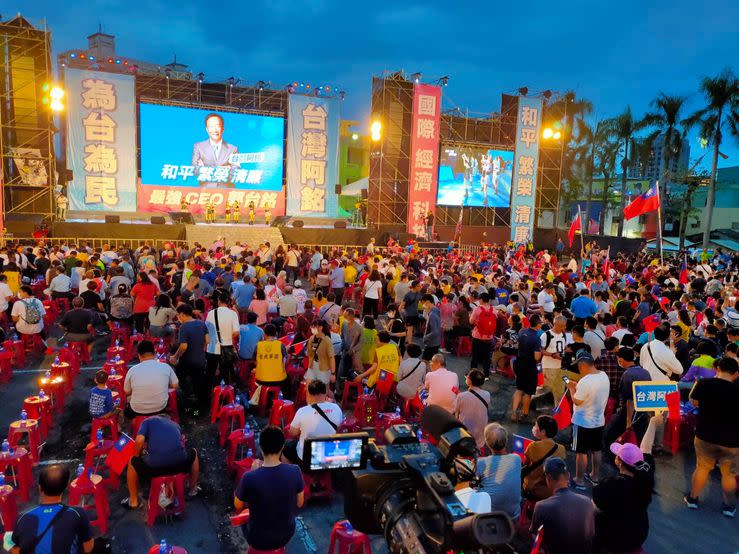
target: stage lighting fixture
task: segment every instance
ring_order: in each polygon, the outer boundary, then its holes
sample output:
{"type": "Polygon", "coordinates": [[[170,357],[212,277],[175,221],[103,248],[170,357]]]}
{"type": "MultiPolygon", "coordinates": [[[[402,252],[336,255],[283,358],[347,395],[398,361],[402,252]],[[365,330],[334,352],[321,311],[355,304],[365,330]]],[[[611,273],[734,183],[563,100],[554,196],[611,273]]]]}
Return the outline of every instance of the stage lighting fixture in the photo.
{"type": "Polygon", "coordinates": [[[374,121],[371,125],[370,129],[371,131],[371,139],[376,142],[381,139],[381,132],[382,126],[380,121],[374,121]]]}
{"type": "Polygon", "coordinates": [[[202,83],[204,79],[204,74],[205,73],[201,72],[197,74],[197,78],[199,83],[202,83]]]}
{"type": "Polygon", "coordinates": [[[561,132],[559,131],[555,131],[553,135],[553,137],[555,140],[559,140],[561,137],[561,132]]]}
{"type": "Polygon", "coordinates": [[[449,77],[447,76],[443,76],[438,81],[441,86],[446,86],[448,85],[449,77]]]}
{"type": "Polygon", "coordinates": [[[552,91],[550,90],[545,90],[542,94],[544,98],[549,99],[550,99],[552,95],[552,91]]]}
{"type": "Polygon", "coordinates": [[[310,84],[306,84],[305,87],[305,88],[309,90],[311,89],[311,85],[310,84]]]}
{"type": "Polygon", "coordinates": [[[113,63],[113,59],[111,58],[109,58],[108,61],[108,63],[113,63]]]}
{"type": "Polygon", "coordinates": [[[121,64],[121,60],[120,59],[116,59],[115,62],[117,64],[121,64]]]}
{"type": "Polygon", "coordinates": [[[260,91],[264,89],[267,83],[265,81],[261,80],[257,83],[257,85],[260,91]]]}
{"type": "Polygon", "coordinates": [[[355,141],[358,140],[359,136],[357,133],[353,133],[351,138],[355,141]]]}
{"type": "Polygon", "coordinates": [[[342,100],[344,100],[345,96],[345,91],[340,91],[339,94],[339,98],[342,100]]]}
{"type": "Polygon", "coordinates": [[[548,139],[552,138],[554,133],[553,132],[551,128],[545,128],[542,132],[542,136],[544,139],[548,139]]]}
{"type": "Polygon", "coordinates": [[[411,74],[411,81],[412,79],[415,83],[419,83],[422,76],[423,75],[419,72],[418,72],[411,74]]]}
{"type": "Polygon", "coordinates": [[[529,90],[528,87],[522,87],[518,89],[519,95],[524,96],[526,96],[527,95],[529,90]]]}
{"type": "Polygon", "coordinates": [[[51,100],[50,105],[51,110],[57,112],[61,111],[65,108],[62,99],[65,93],[63,89],[57,86],[55,86],[50,89],[49,96],[51,100]]]}
{"type": "Polygon", "coordinates": [[[71,53],[70,56],[71,58],[75,58],[77,57],[76,53],[71,53]]]}

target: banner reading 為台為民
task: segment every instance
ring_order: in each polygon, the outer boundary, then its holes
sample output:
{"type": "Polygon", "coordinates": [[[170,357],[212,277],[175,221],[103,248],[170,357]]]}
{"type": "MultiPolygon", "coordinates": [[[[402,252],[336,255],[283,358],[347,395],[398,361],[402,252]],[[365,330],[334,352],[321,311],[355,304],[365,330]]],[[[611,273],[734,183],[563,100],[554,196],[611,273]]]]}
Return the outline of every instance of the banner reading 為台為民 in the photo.
{"type": "Polygon", "coordinates": [[[423,84],[415,84],[414,89],[409,185],[408,190],[408,211],[407,232],[422,236],[426,235],[425,218],[436,202],[438,177],[439,131],[441,100],[441,87],[423,84]]]}
{"type": "Polygon", "coordinates": [[[542,114],[542,102],[540,98],[531,98],[519,95],[518,101],[517,130],[511,201],[511,240],[516,244],[532,242],[535,217],[535,200],[539,138],[542,114]]]}
{"type": "Polygon", "coordinates": [[[320,217],[337,217],[338,199],[335,193],[335,186],[338,182],[338,158],[340,103],[339,98],[326,98],[294,94],[290,96],[288,116],[287,151],[287,216],[320,217]]]}
{"type": "Polygon", "coordinates": [[[68,186],[68,196],[71,210],[136,212],[136,135],[134,77],[130,75],[73,69],[67,68],[65,72],[65,85],[67,93],[67,164],[73,173],[73,179],[68,186]]]}

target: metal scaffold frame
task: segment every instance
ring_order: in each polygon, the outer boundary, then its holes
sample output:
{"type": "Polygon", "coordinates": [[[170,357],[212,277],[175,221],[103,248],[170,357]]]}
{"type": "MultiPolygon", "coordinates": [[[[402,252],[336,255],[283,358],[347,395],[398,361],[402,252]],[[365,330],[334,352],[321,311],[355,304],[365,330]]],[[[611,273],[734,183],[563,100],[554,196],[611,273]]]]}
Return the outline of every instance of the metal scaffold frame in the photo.
{"type": "Polygon", "coordinates": [[[3,173],[4,204],[6,214],[40,215],[51,218],[53,211],[53,187],[57,174],[54,150],[54,134],[57,130],[54,124],[53,113],[41,102],[44,95],[43,87],[53,79],[50,51],[50,32],[45,29],[37,29],[20,16],[8,21],[0,22],[0,169],[3,173]],[[42,164],[47,176],[46,185],[32,186],[24,183],[16,159],[22,159],[25,163],[42,164]],[[17,149],[24,148],[38,150],[38,154],[26,153],[19,155],[17,149]]]}
{"type": "MultiPolygon", "coordinates": [[[[538,175],[535,207],[536,225],[540,227],[543,213],[552,212],[552,224],[545,226],[557,229],[559,225],[559,208],[560,200],[564,150],[567,134],[567,129],[562,140],[551,141],[540,139],[539,149],[538,175]]],[[[555,122],[565,123],[567,119],[567,102],[556,102],[554,97],[547,102],[545,99],[542,123],[542,130],[555,122]]]]}

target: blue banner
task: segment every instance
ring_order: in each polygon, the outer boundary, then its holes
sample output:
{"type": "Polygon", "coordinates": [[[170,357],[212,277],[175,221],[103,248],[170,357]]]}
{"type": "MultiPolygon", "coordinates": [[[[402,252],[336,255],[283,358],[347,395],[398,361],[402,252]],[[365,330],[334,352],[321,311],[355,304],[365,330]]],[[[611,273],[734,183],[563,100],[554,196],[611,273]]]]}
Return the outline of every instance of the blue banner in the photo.
{"type": "Polygon", "coordinates": [[[68,101],[67,122],[67,164],[73,173],[73,179],[68,186],[68,197],[71,210],[89,211],[136,212],[136,131],[134,77],[129,75],[66,68],[64,74],[68,101]]]}
{"type": "Polygon", "coordinates": [[[339,99],[297,95],[290,95],[288,120],[287,173],[287,216],[337,217],[338,198],[335,192],[335,186],[338,182],[338,159],[340,104],[339,99]]]}
{"type": "Polygon", "coordinates": [[[542,99],[519,96],[517,122],[515,159],[513,175],[513,189],[511,199],[511,240],[516,244],[532,242],[535,217],[536,182],[538,163],[538,151],[542,114],[542,99]]]}
{"type": "Polygon", "coordinates": [[[677,383],[669,381],[660,382],[650,381],[635,381],[632,385],[635,411],[664,411],[668,409],[666,395],[672,392],[676,392],[678,389],[677,383]]]}

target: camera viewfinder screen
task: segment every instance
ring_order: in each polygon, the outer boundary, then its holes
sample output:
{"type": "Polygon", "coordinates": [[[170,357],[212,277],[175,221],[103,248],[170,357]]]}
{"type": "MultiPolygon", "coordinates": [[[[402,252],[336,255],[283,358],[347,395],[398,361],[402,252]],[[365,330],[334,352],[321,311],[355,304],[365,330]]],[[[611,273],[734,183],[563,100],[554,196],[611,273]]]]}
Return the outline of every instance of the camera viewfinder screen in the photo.
{"type": "Polygon", "coordinates": [[[352,469],[361,468],[362,462],[363,439],[359,438],[349,438],[351,439],[331,440],[316,440],[310,441],[310,470],[347,469],[352,469]]]}

